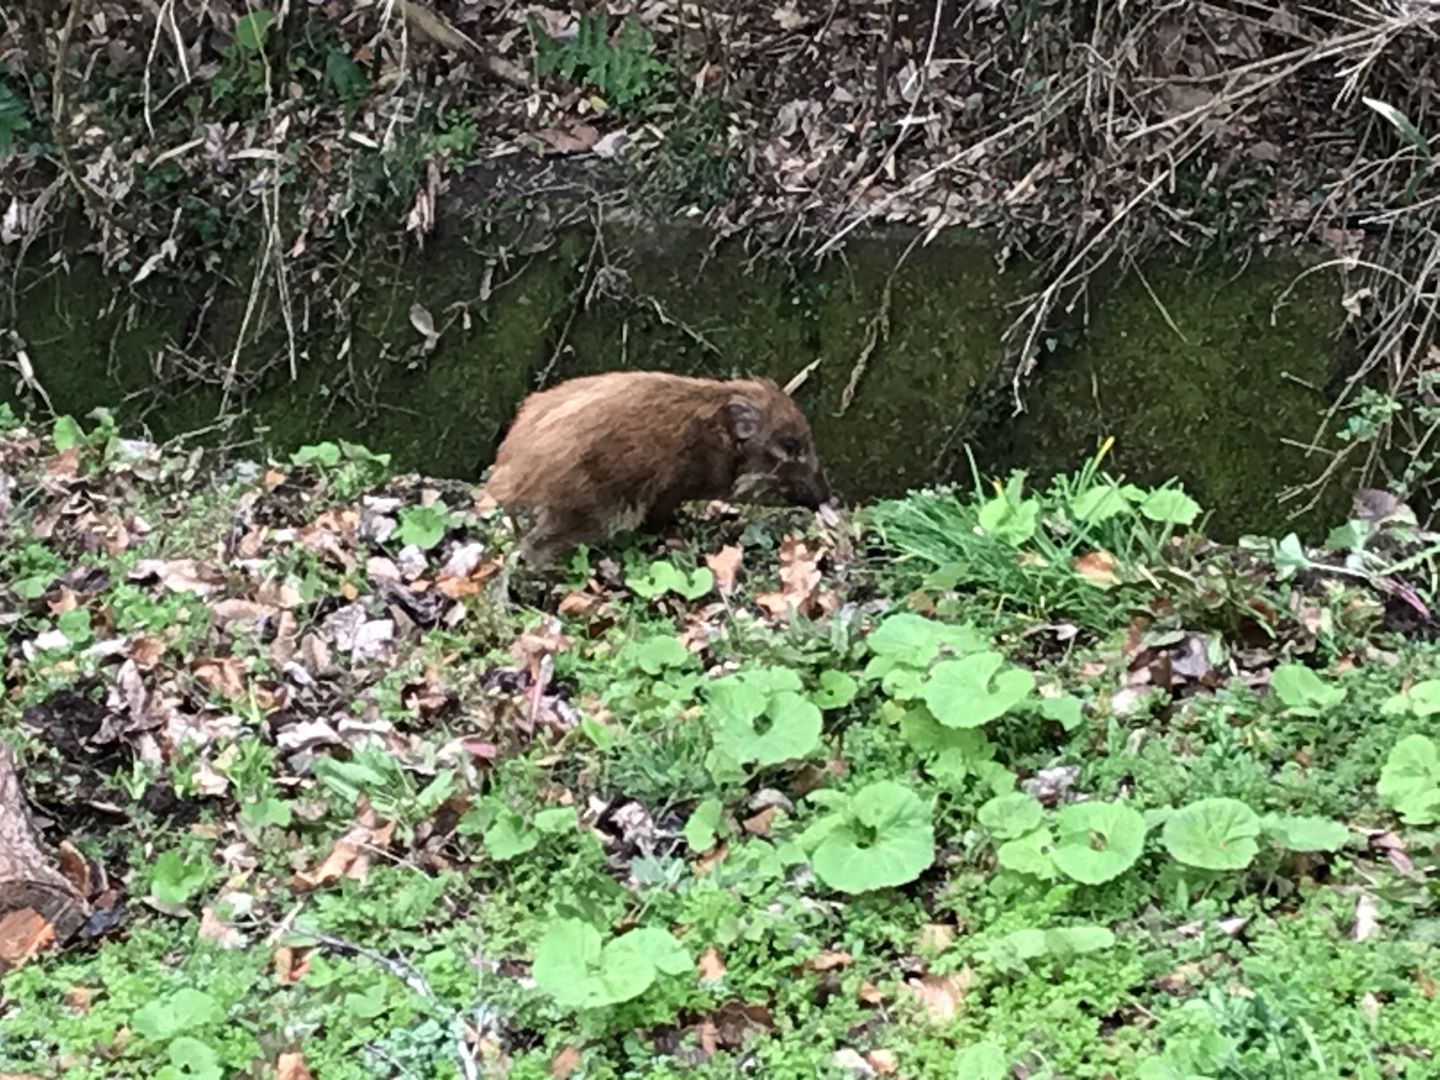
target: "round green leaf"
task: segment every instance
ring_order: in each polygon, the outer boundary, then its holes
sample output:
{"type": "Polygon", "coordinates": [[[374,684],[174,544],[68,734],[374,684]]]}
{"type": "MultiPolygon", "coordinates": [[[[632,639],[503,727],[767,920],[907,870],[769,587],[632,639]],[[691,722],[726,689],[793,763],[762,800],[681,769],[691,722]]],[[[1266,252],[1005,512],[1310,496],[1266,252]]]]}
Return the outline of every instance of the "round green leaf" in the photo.
{"type": "Polygon", "coordinates": [[[1153,492],[1141,503],[1140,513],[1149,519],[1161,523],[1188,526],[1192,524],[1201,511],[1200,505],[1179,488],[1169,488],[1153,492]]]}
{"type": "Polygon", "coordinates": [[[1396,810],[1407,824],[1424,825],[1440,821],[1440,751],[1434,741],[1425,735],[1414,734],[1398,741],[1392,749],[1382,770],[1377,790],[1385,804],[1396,810]]]}
{"type": "Polygon", "coordinates": [[[980,824],[999,839],[1012,839],[1030,832],[1039,826],[1043,818],[1043,807],[1033,796],[1020,792],[994,797],[980,807],[977,815],[980,824]]]}
{"type": "Polygon", "coordinates": [[[1046,881],[1054,879],[1057,873],[1053,859],[1054,841],[1048,829],[1040,828],[1018,838],[1007,841],[997,848],[996,857],[1001,866],[1013,872],[1024,874],[1046,881]]]}
{"type": "Polygon", "coordinates": [[[990,1042],[981,1042],[967,1047],[956,1057],[954,1075],[955,1080],[1008,1080],[1010,1073],[1010,1059],[1000,1047],[990,1042]]]}
{"type": "Polygon", "coordinates": [[[1260,819],[1248,805],[1236,799],[1219,797],[1200,800],[1179,810],[1168,819],[1162,831],[1162,840],[1167,850],[1180,863],[1208,870],[1237,870],[1247,867],[1259,850],[1255,837],[1260,833],[1260,819]]]}
{"type": "Polygon", "coordinates": [[[822,672],[819,676],[817,689],[811,693],[810,698],[815,705],[824,710],[831,710],[841,708],[851,703],[857,694],[858,685],[854,678],[845,672],[831,670],[822,672]]]}
{"type": "Polygon", "coordinates": [[[1264,818],[1263,825],[1287,850],[1298,852],[1334,852],[1340,850],[1350,838],[1350,831],[1345,825],[1324,817],[1273,815],[1264,818]]]}
{"type": "Polygon", "coordinates": [[[842,823],[830,830],[814,851],[812,862],[816,874],[827,886],[851,894],[908,883],[926,869],[935,859],[933,828],[929,806],[910,788],[892,781],[877,781],[855,793],[844,810],[842,823]]]}
{"type": "Polygon", "coordinates": [[[604,1007],[637,997],[654,982],[655,966],[643,948],[647,941],[625,942],[627,935],[605,945],[598,930],[579,920],[566,918],[551,925],[536,947],[531,973],[537,984],[563,1006],[576,1009],[604,1007]]]}
{"type": "Polygon", "coordinates": [[[920,695],[938,721],[948,727],[963,728],[979,727],[1001,716],[1028,696],[1034,687],[1034,677],[1026,670],[1014,666],[1001,670],[1007,662],[1000,653],[984,652],[936,664],[920,695]]]}
{"type": "Polygon", "coordinates": [[[1058,840],[1052,856],[1056,867],[1066,876],[1083,884],[1097,885],[1112,880],[1133,866],[1142,853],[1146,829],[1143,816],[1131,807],[1116,803],[1086,802],[1064,806],[1058,813],[1058,840]]]}

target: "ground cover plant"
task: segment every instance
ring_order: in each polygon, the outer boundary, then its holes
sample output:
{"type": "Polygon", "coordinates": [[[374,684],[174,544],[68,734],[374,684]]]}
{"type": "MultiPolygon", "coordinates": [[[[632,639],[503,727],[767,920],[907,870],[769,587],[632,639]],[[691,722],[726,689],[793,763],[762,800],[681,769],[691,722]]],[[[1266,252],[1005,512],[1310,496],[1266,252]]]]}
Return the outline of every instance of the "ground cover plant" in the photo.
{"type": "Polygon", "coordinates": [[[1436,543],[1398,500],[1369,492],[1361,515],[1315,547],[1290,537],[1219,548],[1195,531],[1204,511],[1175,486],[1143,491],[1103,471],[1104,454],[1043,489],[1013,475],[825,517],[704,507],[674,537],[580,552],[551,576],[516,575],[509,604],[492,590],[509,540],[466,485],[392,475],[382,454],[326,443],[263,466],[125,438],[106,417],[26,424],[0,417],[0,620],[5,636],[0,807],[14,824],[28,798],[32,827],[0,829],[0,1074],[89,1077],[353,1076],[664,1077],[1433,1077],[1438,1071],[1440,671],[1433,631],[1436,543]]]}

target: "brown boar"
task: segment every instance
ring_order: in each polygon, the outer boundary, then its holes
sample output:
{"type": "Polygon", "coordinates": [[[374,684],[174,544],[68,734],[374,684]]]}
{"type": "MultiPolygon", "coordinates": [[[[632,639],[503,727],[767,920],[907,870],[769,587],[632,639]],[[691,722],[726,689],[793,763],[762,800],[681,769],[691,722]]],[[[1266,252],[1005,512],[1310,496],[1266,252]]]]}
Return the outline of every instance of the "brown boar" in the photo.
{"type": "Polygon", "coordinates": [[[601,540],[630,529],[655,530],[665,525],[683,502],[694,500],[781,501],[817,509],[831,496],[814,448],[810,425],[789,395],[770,379],[711,380],[653,372],[614,372],[569,380],[525,398],[500,447],[484,493],[507,511],[530,518],[519,552],[531,564],[542,565],[576,545],[601,540]]]}

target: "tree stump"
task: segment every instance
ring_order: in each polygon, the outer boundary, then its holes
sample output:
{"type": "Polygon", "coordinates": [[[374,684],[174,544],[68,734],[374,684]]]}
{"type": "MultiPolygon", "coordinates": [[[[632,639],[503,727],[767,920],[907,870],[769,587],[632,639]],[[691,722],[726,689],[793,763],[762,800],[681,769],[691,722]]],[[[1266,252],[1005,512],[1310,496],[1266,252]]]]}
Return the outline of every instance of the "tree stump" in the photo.
{"type": "Polygon", "coordinates": [[[25,797],[10,748],[0,742],[0,975],[24,962],[35,953],[53,943],[63,943],[89,918],[89,904],[72,882],[56,869],[42,848],[27,807],[25,797]]]}

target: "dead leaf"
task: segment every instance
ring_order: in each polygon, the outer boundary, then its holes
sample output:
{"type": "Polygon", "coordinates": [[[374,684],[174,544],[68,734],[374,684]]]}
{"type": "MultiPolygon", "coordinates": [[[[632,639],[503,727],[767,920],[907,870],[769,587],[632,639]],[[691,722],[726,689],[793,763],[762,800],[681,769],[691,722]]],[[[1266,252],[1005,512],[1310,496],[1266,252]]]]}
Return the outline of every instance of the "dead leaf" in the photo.
{"type": "Polygon", "coordinates": [[[921,951],[939,953],[948,949],[954,941],[957,927],[951,924],[927,923],[920,930],[917,936],[916,948],[921,951]]]}
{"type": "Polygon", "coordinates": [[[824,951],[811,958],[807,965],[812,971],[821,972],[842,968],[849,966],[853,961],[852,955],[843,951],[824,951]]]}
{"type": "Polygon", "coordinates": [[[768,835],[778,808],[770,805],[742,822],[743,828],[752,835],[761,836],[768,835]]]}
{"type": "Polygon", "coordinates": [[[705,560],[707,566],[714,576],[717,588],[722,595],[730,595],[736,587],[738,574],[742,564],[743,554],[739,546],[727,545],[717,552],[706,555],[705,560]]]}
{"type": "Polygon", "coordinates": [[[550,1061],[550,1075],[557,1080],[565,1080],[573,1074],[582,1062],[582,1052],[579,1047],[571,1046],[565,1046],[550,1061]]]}
{"type": "Polygon", "coordinates": [[[230,657],[205,659],[197,661],[193,669],[197,680],[209,690],[230,701],[237,700],[245,696],[244,670],[240,658],[230,657]]]}
{"type": "Polygon", "coordinates": [[[886,1000],[886,994],[869,981],[863,981],[857,990],[857,998],[861,1003],[874,1006],[878,1006],[884,1004],[886,1000]]]}
{"type": "Polygon", "coordinates": [[[277,1058],[276,1067],[276,1080],[313,1080],[312,1074],[308,1068],[301,1053],[297,1051],[281,1053],[277,1058]]]}
{"type": "Polygon", "coordinates": [[[1116,571],[1117,562],[1114,556],[1102,549],[1077,556],[1072,563],[1072,569],[1088,581],[1100,587],[1108,587],[1119,583],[1116,571]]]}
{"type": "Polygon", "coordinates": [[[216,915],[213,908],[205,905],[202,909],[202,919],[197,932],[200,939],[217,943],[221,948],[234,950],[244,947],[245,940],[242,934],[234,927],[225,922],[216,915]]]}
{"type": "Polygon", "coordinates": [[[297,949],[287,946],[281,946],[275,950],[272,958],[277,983],[283,985],[293,985],[302,980],[309,971],[308,949],[297,949]]]}
{"type": "Polygon", "coordinates": [[[19,967],[55,941],[54,926],[33,908],[26,907],[7,913],[0,921],[0,974],[19,967]]]}
{"type": "Polygon", "coordinates": [[[948,975],[929,974],[907,980],[905,987],[920,1002],[930,1019],[939,1022],[948,1022],[956,1016],[964,1002],[968,988],[974,977],[968,968],[948,975]]]}
{"type": "Polygon", "coordinates": [[[878,1049],[865,1054],[865,1060],[878,1075],[892,1075],[898,1072],[898,1057],[892,1050],[878,1049]]]}
{"type": "Polygon", "coordinates": [[[782,617],[792,610],[805,617],[812,617],[827,606],[821,602],[822,576],[819,567],[821,553],[814,549],[808,541],[791,534],[782,541],[779,554],[781,590],[760,595],[755,598],[755,603],[773,617],[782,617]]]}
{"type": "Polygon", "coordinates": [[[293,887],[300,891],[308,891],[330,884],[343,876],[359,881],[364,881],[374,852],[381,851],[388,847],[394,830],[394,823],[378,823],[373,812],[367,809],[360,818],[334,846],[319,866],[310,871],[297,871],[292,878],[293,887]]]}
{"type": "Polygon", "coordinates": [[[700,982],[715,982],[723,979],[726,973],[726,968],[724,962],[717,949],[712,946],[702,954],[697,964],[700,982]]]}

